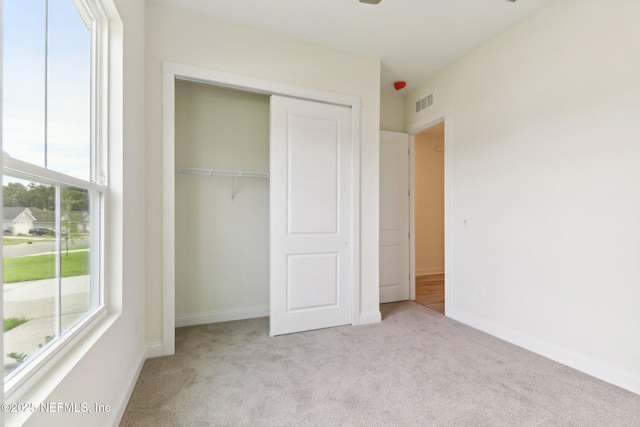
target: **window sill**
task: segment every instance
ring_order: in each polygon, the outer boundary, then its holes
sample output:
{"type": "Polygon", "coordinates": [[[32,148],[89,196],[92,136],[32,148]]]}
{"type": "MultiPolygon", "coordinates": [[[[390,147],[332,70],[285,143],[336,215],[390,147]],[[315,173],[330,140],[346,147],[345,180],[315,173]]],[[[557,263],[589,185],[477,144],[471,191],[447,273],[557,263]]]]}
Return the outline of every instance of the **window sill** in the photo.
{"type": "MultiPolygon", "coordinates": [[[[91,349],[113,325],[121,313],[109,313],[106,307],[102,307],[93,317],[64,341],[59,343],[46,355],[44,360],[29,369],[19,373],[5,384],[5,403],[18,403],[27,404],[31,408],[36,407],[46,401],[48,397],[91,349]]],[[[24,424],[33,411],[24,411],[22,412],[5,412],[5,426],[18,426],[24,424]]]]}

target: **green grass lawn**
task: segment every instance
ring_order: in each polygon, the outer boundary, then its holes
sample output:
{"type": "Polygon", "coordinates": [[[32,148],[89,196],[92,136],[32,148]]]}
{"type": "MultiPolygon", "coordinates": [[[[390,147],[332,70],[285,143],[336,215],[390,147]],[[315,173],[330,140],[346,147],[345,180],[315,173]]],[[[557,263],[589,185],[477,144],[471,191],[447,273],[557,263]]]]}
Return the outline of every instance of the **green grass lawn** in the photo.
{"type": "Polygon", "coordinates": [[[16,237],[3,237],[3,245],[6,246],[21,244],[24,244],[32,240],[24,238],[16,237]]]}
{"type": "Polygon", "coordinates": [[[3,236],[3,245],[6,246],[22,244],[26,244],[28,242],[50,242],[55,241],[55,238],[50,237],[32,236],[27,236],[11,237],[3,236]]]}
{"type": "MultiPolygon", "coordinates": [[[[70,250],[89,249],[90,247],[90,245],[86,244],[84,245],[70,245],[68,249],[70,250]]],[[[62,249],[63,254],[67,249],[63,244],[62,249]]]]}
{"type": "Polygon", "coordinates": [[[4,237],[3,240],[3,245],[5,246],[21,244],[27,242],[23,239],[17,238],[4,237]]]}
{"type": "MultiPolygon", "coordinates": [[[[8,246],[22,244],[26,244],[29,242],[33,243],[36,242],[53,242],[56,240],[54,238],[46,237],[31,237],[27,238],[23,237],[3,237],[3,245],[8,246]]],[[[70,242],[68,249],[84,249],[89,248],[89,244],[76,245],[72,242],[70,242]]],[[[62,249],[66,251],[66,245],[63,239],[62,245],[62,249]]]]}
{"type": "MultiPolygon", "coordinates": [[[[44,254],[46,255],[29,256],[13,258],[8,258],[4,260],[4,283],[9,283],[25,281],[46,279],[55,277],[55,254],[44,254]]],[[[89,274],[90,256],[89,250],[85,252],[71,252],[67,254],[63,252],[61,256],[62,264],[62,277],[68,277],[89,274]]]]}
{"type": "Polygon", "coordinates": [[[22,324],[27,322],[29,319],[27,319],[23,316],[19,317],[11,317],[4,319],[3,320],[3,328],[4,332],[6,332],[22,324]]]}

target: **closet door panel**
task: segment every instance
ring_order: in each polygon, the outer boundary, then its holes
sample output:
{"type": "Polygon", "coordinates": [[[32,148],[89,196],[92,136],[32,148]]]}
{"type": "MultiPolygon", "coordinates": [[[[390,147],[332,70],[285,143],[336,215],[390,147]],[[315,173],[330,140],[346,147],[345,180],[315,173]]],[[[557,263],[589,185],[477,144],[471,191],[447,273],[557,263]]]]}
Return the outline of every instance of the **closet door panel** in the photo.
{"type": "Polygon", "coordinates": [[[319,254],[308,254],[288,255],[287,260],[287,312],[291,312],[313,308],[335,307],[338,303],[338,266],[339,253],[321,253],[319,254]]]}
{"type": "Polygon", "coordinates": [[[333,234],[337,233],[338,214],[337,210],[339,205],[337,184],[339,180],[339,157],[337,136],[339,124],[337,120],[331,119],[308,117],[300,114],[288,113],[289,135],[287,142],[288,160],[288,174],[287,183],[289,187],[288,204],[289,234],[320,233],[328,233],[333,234]]]}
{"type": "Polygon", "coordinates": [[[271,96],[270,237],[271,296],[270,301],[270,334],[276,335],[347,324],[351,323],[351,300],[353,269],[353,257],[350,226],[353,207],[351,176],[352,153],[351,108],[282,97],[271,96]]]}

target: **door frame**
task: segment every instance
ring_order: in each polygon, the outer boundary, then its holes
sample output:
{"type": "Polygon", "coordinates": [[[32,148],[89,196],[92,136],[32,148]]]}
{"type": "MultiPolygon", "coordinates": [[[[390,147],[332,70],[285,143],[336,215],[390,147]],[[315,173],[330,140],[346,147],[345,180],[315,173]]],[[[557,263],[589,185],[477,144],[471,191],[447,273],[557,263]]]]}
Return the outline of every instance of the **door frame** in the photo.
{"type": "Polygon", "coordinates": [[[454,283],[453,272],[452,241],[452,184],[453,168],[452,163],[453,133],[453,119],[451,110],[445,110],[413,123],[407,126],[406,131],[409,135],[410,199],[409,203],[410,251],[409,255],[410,267],[410,300],[416,300],[416,289],[415,282],[416,278],[415,271],[416,266],[415,259],[415,136],[433,126],[440,123],[444,123],[444,263],[445,281],[444,285],[445,299],[445,314],[454,312],[453,289],[454,283]]]}
{"type": "Polygon", "coordinates": [[[170,355],[175,353],[175,80],[183,80],[203,83],[257,93],[286,96],[351,107],[352,130],[351,135],[353,148],[351,178],[353,184],[352,204],[352,234],[351,257],[353,265],[353,280],[351,284],[352,301],[351,324],[360,324],[360,242],[360,110],[361,106],[360,97],[340,94],[223,72],[211,69],[164,61],[163,65],[162,92],[163,113],[162,120],[163,169],[163,323],[162,355],[170,355]]]}

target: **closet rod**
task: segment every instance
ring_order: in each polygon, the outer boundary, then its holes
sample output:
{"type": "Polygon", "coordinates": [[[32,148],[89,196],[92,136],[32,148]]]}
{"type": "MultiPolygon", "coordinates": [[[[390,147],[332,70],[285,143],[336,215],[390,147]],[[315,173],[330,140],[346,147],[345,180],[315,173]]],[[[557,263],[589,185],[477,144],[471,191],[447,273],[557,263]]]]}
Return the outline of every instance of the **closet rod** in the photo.
{"type": "Polygon", "coordinates": [[[269,173],[252,172],[242,171],[237,171],[221,170],[211,169],[189,168],[176,168],[176,173],[187,174],[193,174],[217,176],[247,177],[252,178],[269,178],[269,173]]]}

